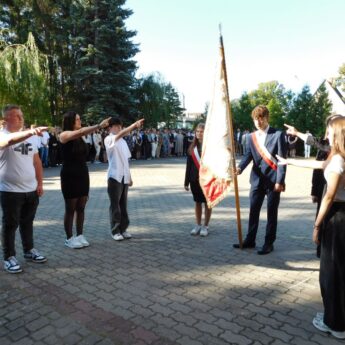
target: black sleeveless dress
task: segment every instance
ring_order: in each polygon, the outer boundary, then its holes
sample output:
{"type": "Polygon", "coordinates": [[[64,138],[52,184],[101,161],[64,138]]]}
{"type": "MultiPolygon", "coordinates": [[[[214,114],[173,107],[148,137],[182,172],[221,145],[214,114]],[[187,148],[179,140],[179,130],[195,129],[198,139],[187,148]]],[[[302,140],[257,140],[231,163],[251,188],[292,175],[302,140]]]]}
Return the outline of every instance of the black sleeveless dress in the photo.
{"type": "Polygon", "coordinates": [[[80,139],[73,140],[61,145],[62,158],[63,162],[62,168],[60,173],[61,181],[61,188],[64,199],[80,198],[78,197],[88,196],[89,192],[89,184],[90,186],[88,168],[86,162],[88,154],[88,149],[87,145],[81,137],[80,139]]]}

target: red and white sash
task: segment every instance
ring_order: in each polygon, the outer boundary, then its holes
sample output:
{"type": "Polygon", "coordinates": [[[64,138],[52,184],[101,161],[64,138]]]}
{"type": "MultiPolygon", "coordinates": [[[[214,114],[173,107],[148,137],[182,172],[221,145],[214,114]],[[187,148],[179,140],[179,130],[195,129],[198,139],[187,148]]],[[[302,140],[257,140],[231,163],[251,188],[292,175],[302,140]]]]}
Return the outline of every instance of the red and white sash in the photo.
{"type": "Polygon", "coordinates": [[[194,162],[194,163],[198,170],[200,169],[200,156],[198,151],[197,146],[195,146],[192,152],[191,156],[194,162]]]}
{"type": "Polygon", "coordinates": [[[276,171],[277,169],[277,161],[270,153],[264,145],[258,140],[257,136],[257,132],[255,132],[251,134],[252,139],[255,147],[258,152],[263,159],[272,169],[276,171]]]}

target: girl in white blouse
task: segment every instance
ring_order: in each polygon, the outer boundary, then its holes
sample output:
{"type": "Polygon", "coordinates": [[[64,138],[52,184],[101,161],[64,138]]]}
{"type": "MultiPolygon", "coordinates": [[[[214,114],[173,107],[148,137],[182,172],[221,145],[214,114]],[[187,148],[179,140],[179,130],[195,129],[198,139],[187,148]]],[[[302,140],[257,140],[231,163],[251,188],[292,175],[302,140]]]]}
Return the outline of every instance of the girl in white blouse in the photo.
{"type": "Polygon", "coordinates": [[[313,320],[313,325],[321,331],[330,333],[335,337],[341,339],[345,339],[345,117],[339,117],[330,121],[327,129],[329,142],[331,146],[331,153],[326,161],[313,161],[305,160],[285,159],[277,157],[281,164],[288,164],[316,169],[324,169],[324,173],[327,184],[327,190],[322,200],[319,213],[315,221],[313,235],[313,241],[318,244],[318,234],[322,224],[321,243],[320,282],[321,291],[324,307],[324,313],[318,313],[313,320]]]}

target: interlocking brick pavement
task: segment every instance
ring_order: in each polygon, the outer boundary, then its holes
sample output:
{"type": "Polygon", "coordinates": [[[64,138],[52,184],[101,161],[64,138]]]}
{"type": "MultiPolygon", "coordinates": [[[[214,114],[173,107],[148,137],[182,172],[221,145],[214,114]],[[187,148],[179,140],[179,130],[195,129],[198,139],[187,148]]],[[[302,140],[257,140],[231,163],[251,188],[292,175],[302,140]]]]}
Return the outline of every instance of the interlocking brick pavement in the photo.
{"type": "MultiPolygon", "coordinates": [[[[63,213],[64,207],[59,178],[59,168],[46,169],[44,182],[45,194],[41,199],[35,223],[35,247],[48,256],[48,263],[41,265],[23,262],[19,237],[17,240],[17,256],[25,270],[22,274],[12,275],[0,270],[0,345],[39,344],[193,345],[223,345],[227,344],[272,345],[283,344],[308,345],[341,344],[337,340],[314,329],[311,322],[316,312],[323,310],[318,283],[319,263],[310,237],[316,208],[310,200],[311,171],[289,167],[287,177],[287,190],[282,196],[279,214],[279,228],[274,252],[266,256],[258,256],[255,250],[234,250],[231,245],[237,240],[235,205],[233,193],[214,209],[210,226],[210,234],[206,239],[188,235],[194,223],[193,197],[183,190],[185,159],[167,159],[150,161],[136,161],[131,163],[134,184],[129,193],[130,232],[134,235],[133,240],[116,242],[110,237],[106,185],[106,165],[90,165],[91,188],[85,222],[85,234],[91,244],[89,248],[74,250],[64,247],[63,213]]],[[[248,215],[249,167],[239,178],[243,234],[245,235],[248,215]]],[[[264,205],[257,241],[258,246],[263,244],[266,217],[264,205]]]]}

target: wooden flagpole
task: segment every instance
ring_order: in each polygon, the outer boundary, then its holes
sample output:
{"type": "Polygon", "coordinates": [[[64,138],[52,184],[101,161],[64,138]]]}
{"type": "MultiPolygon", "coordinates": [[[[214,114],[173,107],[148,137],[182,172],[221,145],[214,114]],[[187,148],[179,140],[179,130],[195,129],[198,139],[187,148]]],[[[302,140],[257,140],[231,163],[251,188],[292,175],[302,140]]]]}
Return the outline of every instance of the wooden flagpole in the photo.
{"type": "Polygon", "coordinates": [[[234,139],[233,120],[231,110],[229,92],[227,74],[225,55],[222,33],[221,32],[221,25],[219,25],[220,35],[220,48],[222,56],[222,66],[226,87],[226,108],[227,120],[229,131],[230,146],[232,158],[231,161],[233,166],[231,166],[235,193],[236,209],[237,221],[238,237],[241,250],[243,243],[242,234],[241,218],[240,209],[240,205],[239,196],[237,175],[235,173],[236,168],[235,145],[234,139]]]}

